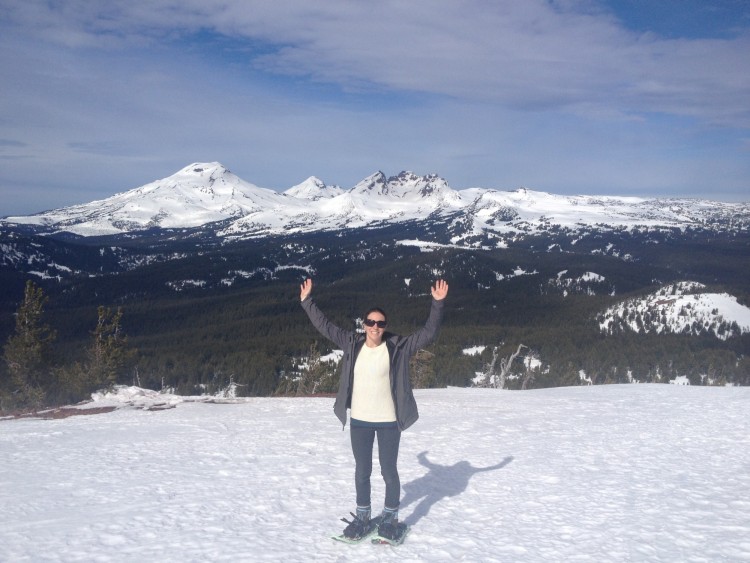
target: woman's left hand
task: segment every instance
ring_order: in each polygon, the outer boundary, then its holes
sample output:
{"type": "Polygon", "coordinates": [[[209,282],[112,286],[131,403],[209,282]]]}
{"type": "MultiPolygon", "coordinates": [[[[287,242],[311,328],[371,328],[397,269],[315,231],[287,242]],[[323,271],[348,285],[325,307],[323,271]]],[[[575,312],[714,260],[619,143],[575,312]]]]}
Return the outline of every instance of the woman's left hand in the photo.
{"type": "Polygon", "coordinates": [[[448,292],[448,283],[441,279],[439,279],[431,289],[432,297],[436,300],[442,300],[447,296],[448,292]]]}
{"type": "Polygon", "coordinates": [[[313,284],[312,279],[308,278],[301,284],[300,289],[300,300],[303,301],[311,294],[313,284]]]}

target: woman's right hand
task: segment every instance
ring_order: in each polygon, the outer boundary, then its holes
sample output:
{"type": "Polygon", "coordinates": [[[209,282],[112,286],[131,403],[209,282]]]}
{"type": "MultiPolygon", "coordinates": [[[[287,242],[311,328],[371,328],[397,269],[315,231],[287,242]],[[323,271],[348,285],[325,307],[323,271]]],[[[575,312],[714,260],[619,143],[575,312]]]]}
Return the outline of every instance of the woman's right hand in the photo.
{"type": "Polygon", "coordinates": [[[308,278],[301,284],[300,289],[300,300],[303,301],[311,294],[313,284],[312,279],[308,278]]]}

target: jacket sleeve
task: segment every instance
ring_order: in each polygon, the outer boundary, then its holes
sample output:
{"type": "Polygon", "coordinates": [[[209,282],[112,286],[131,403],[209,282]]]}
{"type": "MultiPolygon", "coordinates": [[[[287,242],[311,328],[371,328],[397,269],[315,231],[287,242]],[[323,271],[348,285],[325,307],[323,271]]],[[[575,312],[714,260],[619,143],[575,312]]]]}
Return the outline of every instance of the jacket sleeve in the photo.
{"type": "Polygon", "coordinates": [[[438,335],[443,316],[444,300],[437,300],[433,299],[431,305],[429,316],[424,326],[405,338],[405,347],[406,351],[410,356],[414,354],[419,350],[429,345],[438,335]]]}
{"type": "Polygon", "coordinates": [[[324,336],[339,346],[340,348],[345,349],[346,345],[350,340],[354,333],[351,331],[345,330],[330,322],[315,304],[312,298],[308,296],[301,304],[311,321],[314,327],[324,336]]]}

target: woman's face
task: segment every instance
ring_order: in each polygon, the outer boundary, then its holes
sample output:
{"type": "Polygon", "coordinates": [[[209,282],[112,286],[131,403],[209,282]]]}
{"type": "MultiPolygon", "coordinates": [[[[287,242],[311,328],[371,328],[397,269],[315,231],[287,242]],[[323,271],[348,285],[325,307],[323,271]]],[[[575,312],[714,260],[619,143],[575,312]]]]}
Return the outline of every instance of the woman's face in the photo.
{"type": "Polygon", "coordinates": [[[380,345],[385,331],[386,321],[385,317],[381,312],[373,311],[366,316],[364,323],[364,327],[366,338],[365,344],[368,346],[373,347],[380,345]]]}

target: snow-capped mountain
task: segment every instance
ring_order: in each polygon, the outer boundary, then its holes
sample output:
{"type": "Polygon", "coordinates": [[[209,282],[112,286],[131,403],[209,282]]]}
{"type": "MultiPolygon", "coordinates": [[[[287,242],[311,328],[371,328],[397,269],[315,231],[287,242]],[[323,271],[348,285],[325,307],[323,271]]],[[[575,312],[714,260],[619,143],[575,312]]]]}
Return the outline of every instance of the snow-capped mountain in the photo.
{"type": "Polygon", "coordinates": [[[157,228],[190,228],[211,225],[216,235],[232,238],[254,237],[273,234],[366,227],[381,224],[435,218],[455,224],[453,243],[466,244],[475,236],[489,233],[502,238],[543,231],[555,227],[576,230],[589,226],[617,228],[656,227],[745,228],[750,222],[750,205],[700,200],[581,196],[563,196],[523,189],[508,192],[482,188],[473,188],[459,191],[452,189],[444,179],[435,175],[419,176],[407,171],[388,179],[381,171],[369,176],[348,190],[326,184],[314,176],[283,192],[259,187],[236,176],[218,162],[191,164],[173,175],[106,199],[22,217],[8,217],[3,222],[38,226],[50,232],[69,232],[84,236],[119,234],[157,228]]]}
{"type": "Polygon", "coordinates": [[[217,163],[190,165],[169,177],[105,199],[45,212],[27,217],[11,217],[6,221],[50,227],[56,231],[66,231],[85,236],[121,233],[159,227],[165,228],[192,227],[247,215],[270,207],[281,195],[273,191],[257,187],[244,181],[217,163]]]}

